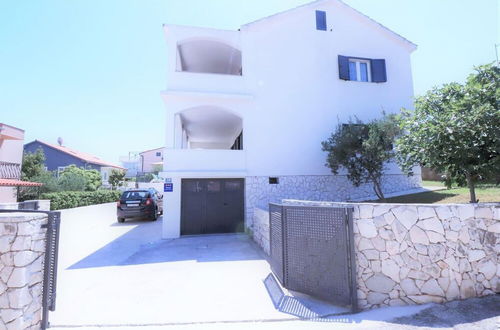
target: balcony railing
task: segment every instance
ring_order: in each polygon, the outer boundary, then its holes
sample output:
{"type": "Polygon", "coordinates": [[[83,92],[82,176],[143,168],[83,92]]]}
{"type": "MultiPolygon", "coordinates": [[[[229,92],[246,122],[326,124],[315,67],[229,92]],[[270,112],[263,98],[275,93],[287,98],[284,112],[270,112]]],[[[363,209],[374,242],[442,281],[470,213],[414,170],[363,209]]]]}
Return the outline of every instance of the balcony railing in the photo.
{"type": "Polygon", "coordinates": [[[165,159],[167,159],[164,169],[167,172],[242,172],[246,171],[246,152],[243,150],[218,150],[196,149],[166,149],[165,154],[165,159]]]}
{"type": "Polygon", "coordinates": [[[21,165],[16,163],[2,162],[0,160],[0,178],[5,179],[16,179],[16,180],[20,179],[21,175],[21,165]]]}

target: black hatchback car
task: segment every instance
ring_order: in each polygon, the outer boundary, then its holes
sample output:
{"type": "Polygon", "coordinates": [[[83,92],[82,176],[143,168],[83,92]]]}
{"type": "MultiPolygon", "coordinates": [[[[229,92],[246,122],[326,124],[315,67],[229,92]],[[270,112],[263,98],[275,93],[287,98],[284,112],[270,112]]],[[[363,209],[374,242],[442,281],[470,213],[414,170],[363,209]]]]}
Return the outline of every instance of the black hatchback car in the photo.
{"type": "Polygon", "coordinates": [[[117,203],[117,219],[120,223],[124,222],[126,218],[147,218],[153,221],[157,220],[159,215],[163,213],[163,196],[151,187],[150,189],[142,189],[128,190],[122,193],[120,200],[117,203]]]}

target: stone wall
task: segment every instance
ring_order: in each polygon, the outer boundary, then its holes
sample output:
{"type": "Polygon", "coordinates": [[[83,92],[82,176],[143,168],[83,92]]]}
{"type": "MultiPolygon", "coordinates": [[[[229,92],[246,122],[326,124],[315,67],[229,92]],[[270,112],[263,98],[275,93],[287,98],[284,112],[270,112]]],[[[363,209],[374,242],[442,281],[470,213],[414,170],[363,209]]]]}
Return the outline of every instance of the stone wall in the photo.
{"type": "Polygon", "coordinates": [[[42,304],[43,268],[45,245],[45,230],[40,227],[47,222],[47,215],[35,213],[0,213],[0,329],[39,329],[41,324],[42,304]]]}
{"type": "Polygon", "coordinates": [[[36,204],[37,206],[37,210],[44,211],[50,211],[50,200],[28,200],[24,202],[0,203],[0,209],[9,210],[20,209],[18,204],[36,204]]]}
{"type": "MultiPolygon", "coordinates": [[[[336,201],[341,202],[346,201],[365,200],[376,199],[374,193],[372,184],[364,184],[359,187],[354,187],[350,182],[345,175],[326,175],[324,176],[279,176],[279,184],[269,184],[269,177],[246,177],[246,199],[245,203],[246,221],[246,227],[254,230],[252,221],[254,217],[253,212],[255,207],[265,209],[270,202],[278,203],[284,199],[294,199],[324,201],[336,201]]],[[[389,194],[404,191],[421,187],[421,180],[419,175],[409,177],[405,175],[390,174],[383,177],[382,184],[384,193],[389,194]]]]}
{"type": "Polygon", "coordinates": [[[260,208],[255,208],[253,214],[253,226],[252,237],[255,242],[262,248],[267,255],[271,254],[270,253],[270,241],[269,234],[270,236],[269,220],[269,216],[268,211],[260,208]]]}
{"type": "MultiPolygon", "coordinates": [[[[358,302],[361,308],[366,309],[387,306],[395,306],[433,302],[441,302],[500,293],[500,204],[461,204],[443,205],[429,204],[419,205],[315,202],[293,201],[284,201],[284,204],[328,206],[346,206],[353,207],[355,254],[358,290],[358,302]]],[[[265,251],[269,251],[269,240],[257,241],[265,251]]],[[[261,210],[259,218],[263,218],[265,213],[261,210]]],[[[265,226],[260,225],[259,230],[265,230],[265,226]]],[[[259,233],[260,237],[265,237],[266,233],[259,233]]]]}

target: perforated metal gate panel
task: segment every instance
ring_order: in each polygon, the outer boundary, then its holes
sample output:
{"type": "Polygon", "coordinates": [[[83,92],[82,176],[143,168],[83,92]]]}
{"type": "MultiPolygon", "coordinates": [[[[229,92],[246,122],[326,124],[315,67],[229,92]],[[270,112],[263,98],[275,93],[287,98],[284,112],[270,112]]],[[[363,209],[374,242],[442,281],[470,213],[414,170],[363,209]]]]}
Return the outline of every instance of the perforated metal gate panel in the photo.
{"type": "Polygon", "coordinates": [[[288,289],[304,293],[335,303],[343,305],[351,305],[354,311],[356,307],[355,267],[353,259],[352,210],[348,208],[293,206],[270,204],[271,265],[272,269],[284,287],[288,289]]]}

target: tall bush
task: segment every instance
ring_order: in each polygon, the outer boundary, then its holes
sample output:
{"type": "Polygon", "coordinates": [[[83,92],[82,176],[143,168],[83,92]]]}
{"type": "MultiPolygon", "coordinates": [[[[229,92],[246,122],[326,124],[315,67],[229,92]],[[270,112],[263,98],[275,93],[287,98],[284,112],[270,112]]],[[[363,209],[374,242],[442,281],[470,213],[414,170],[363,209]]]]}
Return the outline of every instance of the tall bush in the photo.
{"type": "Polygon", "coordinates": [[[63,190],[78,191],[96,191],[102,185],[102,181],[100,173],[96,170],[93,169],[89,170],[82,168],[80,168],[74,165],[70,165],[63,170],[60,176],[59,180],[63,190]]]}
{"type": "Polygon", "coordinates": [[[89,192],[82,191],[67,191],[51,193],[45,193],[41,195],[41,199],[49,199],[51,202],[51,210],[58,210],[78,207],[92,205],[114,202],[120,198],[121,192],[119,191],[101,190],[89,192]]]}
{"type": "Polygon", "coordinates": [[[393,142],[399,131],[397,124],[393,115],[384,115],[384,117],[378,120],[374,120],[366,124],[363,123],[359,120],[354,121],[350,120],[345,124],[339,124],[335,131],[327,141],[322,142],[322,150],[328,152],[326,166],[330,168],[333,174],[337,175],[342,167],[347,171],[347,176],[353,185],[357,187],[364,183],[372,183],[374,191],[377,196],[380,200],[384,200],[385,198],[382,188],[382,179],[385,169],[385,163],[389,161],[394,157],[393,146],[393,142]]]}

